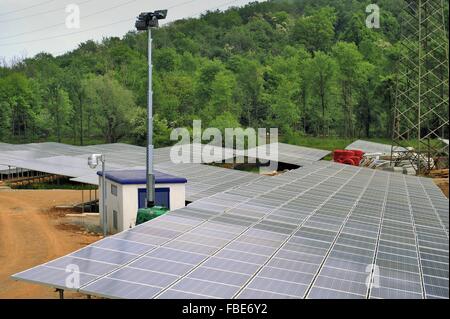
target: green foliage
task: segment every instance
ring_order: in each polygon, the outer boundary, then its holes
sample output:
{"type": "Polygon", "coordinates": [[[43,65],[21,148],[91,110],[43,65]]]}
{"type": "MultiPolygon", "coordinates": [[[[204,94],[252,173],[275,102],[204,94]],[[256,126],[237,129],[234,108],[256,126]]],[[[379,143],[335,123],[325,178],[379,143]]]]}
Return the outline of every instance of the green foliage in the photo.
{"type": "Polygon", "coordinates": [[[70,120],[73,116],[73,110],[71,101],[67,92],[63,89],[57,89],[54,99],[49,104],[48,108],[49,112],[46,117],[48,117],[49,123],[52,123],[52,128],[55,133],[56,131],[58,142],[61,142],[61,136],[65,133],[65,129],[70,128],[70,120]]]}
{"type": "MultiPolygon", "coordinates": [[[[223,112],[225,113],[219,115],[209,123],[209,127],[211,127],[219,129],[222,134],[222,145],[225,146],[225,142],[227,141],[232,142],[234,137],[233,132],[225,129],[233,129],[240,128],[241,126],[239,122],[234,115],[229,112],[223,112]]],[[[213,141],[216,143],[219,141],[213,141]]]]}
{"type": "MultiPolygon", "coordinates": [[[[137,108],[132,117],[130,122],[131,136],[133,136],[133,143],[138,145],[145,146],[147,139],[147,111],[142,108],[137,108]]],[[[157,113],[153,119],[153,144],[157,147],[162,147],[170,145],[170,130],[166,119],[161,119],[157,113]]]]}
{"type": "Polygon", "coordinates": [[[321,113],[321,127],[322,135],[325,136],[328,131],[328,120],[326,116],[328,114],[328,108],[332,101],[334,94],[336,71],[337,66],[335,60],[330,56],[318,50],[307,66],[306,71],[312,95],[318,97],[318,101],[317,108],[319,108],[321,113]]]}
{"type": "Polygon", "coordinates": [[[357,102],[358,96],[358,88],[362,87],[368,76],[372,68],[371,64],[363,60],[363,56],[358,50],[357,46],[353,43],[341,42],[340,40],[333,48],[333,54],[336,60],[338,68],[338,75],[337,77],[340,94],[340,104],[342,108],[344,124],[343,122],[343,136],[348,137],[352,137],[355,135],[354,126],[355,119],[354,112],[354,108],[357,102]]]}
{"type": "Polygon", "coordinates": [[[226,127],[227,128],[236,128],[240,127],[240,125],[238,121],[234,115],[228,112],[224,112],[224,113],[219,115],[210,122],[209,125],[211,127],[217,128],[222,131],[220,132],[225,132],[226,127]]]}
{"type": "MultiPolygon", "coordinates": [[[[307,136],[372,137],[390,137],[392,122],[391,106],[394,102],[395,70],[402,49],[399,33],[400,10],[403,0],[381,0],[377,2],[381,8],[381,29],[368,29],[365,25],[367,0],[274,0],[263,2],[253,2],[241,8],[209,12],[196,19],[191,18],[177,21],[154,31],[153,74],[155,144],[160,147],[169,143],[169,133],[172,128],[192,125],[193,118],[203,120],[205,125],[220,127],[278,127],[284,139],[294,141],[307,136]]],[[[147,34],[130,31],[121,39],[116,37],[106,38],[100,42],[86,41],[73,51],[57,57],[43,52],[12,67],[0,67],[0,141],[62,141],[76,143],[130,141],[143,145],[146,139],[147,69],[147,34]]],[[[448,7],[445,11],[448,20],[448,7]]]]}
{"type": "Polygon", "coordinates": [[[102,76],[91,76],[83,81],[83,86],[89,106],[89,113],[93,115],[93,120],[98,130],[105,137],[105,142],[112,143],[116,142],[128,133],[131,116],[135,111],[136,107],[132,92],[122,87],[110,74],[102,76]]]}
{"type": "Polygon", "coordinates": [[[325,7],[318,10],[309,16],[301,16],[296,22],[292,31],[292,36],[293,40],[305,46],[308,50],[313,51],[319,50],[326,51],[331,47],[335,36],[334,24],[336,23],[336,18],[335,10],[330,7],[325,7]]]}
{"type": "Polygon", "coordinates": [[[35,126],[37,116],[40,112],[40,102],[37,98],[39,91],[32,79],[28,79],[25,75],[17,72],[13,72],[3,78],[0,78],[0,103],[2,116],[0,114],[0,137],[7,138],[13,136],[17,136],[23,140],[31,137],[33,132],[40,128],[35,126]]]}

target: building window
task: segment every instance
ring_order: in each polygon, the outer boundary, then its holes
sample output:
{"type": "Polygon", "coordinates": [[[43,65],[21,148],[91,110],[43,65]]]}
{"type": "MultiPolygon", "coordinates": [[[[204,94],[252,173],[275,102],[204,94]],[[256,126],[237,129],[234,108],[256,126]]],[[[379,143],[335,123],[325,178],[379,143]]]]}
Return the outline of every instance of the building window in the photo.
{"type": "MultiPolygon", "coordinates": [[[[155,191],[155,202],[156,206],[162,206],[170,210],[170,188],[156,188],[155,191]]],[[[146,202],[145,204],[146,196],[146,189],[138,189],[138,208],[142,208],[146,207],[146,202]]]]}
{"type": "Polygon", "coordinates": [[[112,184],[111,185],[111,194],[115,196],[117,196],[117,186],[112,184]]]}
{"type": "Polygon", "coordinates": [[[113,211],[113,228],[117,230],[118,228],[118,212],[114,210],[113,211]]]}

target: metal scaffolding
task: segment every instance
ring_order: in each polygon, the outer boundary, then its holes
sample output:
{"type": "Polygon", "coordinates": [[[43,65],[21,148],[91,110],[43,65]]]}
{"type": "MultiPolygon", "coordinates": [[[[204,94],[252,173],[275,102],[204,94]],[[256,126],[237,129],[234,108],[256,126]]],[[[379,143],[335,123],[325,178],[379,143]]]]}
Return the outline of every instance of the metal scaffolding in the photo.
{"type": "Polygon", "coordinates": [[[448,168],[449,147],[438,138],[448,138],[449,132],[449,86],[448,34],[446,28],[446,21],[444,13],[444,0],[404,0],[405,5],[402,14],[401,37],[402,50],[398,65],[396,97],[395,101],[394,112],[392,159],[397,164],[408,159],[418,174],[424,174],[435,168],[438,163],[446,162],[448,168]]]}

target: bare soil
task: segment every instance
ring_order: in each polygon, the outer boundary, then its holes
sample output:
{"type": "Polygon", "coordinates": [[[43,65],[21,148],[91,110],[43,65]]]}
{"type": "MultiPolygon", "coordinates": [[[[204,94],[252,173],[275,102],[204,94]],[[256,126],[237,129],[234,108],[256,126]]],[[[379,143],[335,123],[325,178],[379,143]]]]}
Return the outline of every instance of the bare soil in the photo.
{"type": "MultiPolygon", "coordinates": [[[[9,277],[13,274],[43,263],[67,254],[92,243],[99,239],[99,236],[86,234],[79,227],[68,224],[64,214],[53,208],[58,205],[70,205],[81,201],[81,191],[73,190],[2,190],[0,194],[0,298],[58,298],[58,294],[52,288],[13,280],[9,277]]],[[[81,294],[66,292],[64,298],[86,298],[81,294]]]]}
{"type": "Polygon", "coordinates": [[[435,178],[433,179],[436,185],[440,188],[447,198],[449,198],[449,179],[447,178],[435,178]]]}

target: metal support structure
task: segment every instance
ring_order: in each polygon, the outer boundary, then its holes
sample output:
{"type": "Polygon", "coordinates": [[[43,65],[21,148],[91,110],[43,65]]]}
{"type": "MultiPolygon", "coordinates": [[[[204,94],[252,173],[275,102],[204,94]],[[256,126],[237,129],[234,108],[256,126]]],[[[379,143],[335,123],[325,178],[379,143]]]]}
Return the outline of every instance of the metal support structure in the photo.
{"type": "Polygon", "coordinates": [[[101,155],[100,159],[102,164],[102,210],[103,232],[103,236],[106,237],[107,235],[107,219],[106,192],[106,186],[105,167],[105,156],[101,155]]]}
{"type": "Polygon", "coordinates": [[[147,174],[147,194],[146,207],[150,208],[154,206],[155,198],[155,177],[153,171],[153,102],[152,79],[152,37],[151,28],[152,27],[148,26],[148,89],[148,94],[147,117],[148,122],[147,125],[147,162],[146,166],[147,174]]]}
{"type": "Polygon", "coordinates": [[[56,291],[57,292],[59,293],[59,299],[64,299],[64,290],[62,289],[57,288],[56,291]]]}
{"type": "Polygon", "coordinates": [[[103,236],[106,237],[107,233],[107,217],[106,194],[106,178],[105,174],[106,158],[104,154],[92,154],[88,159],[88,163],[89,167],[93,169],[97,167],[100,161],[102,165],[102,177],[101,181],[102,191],[102,216],[103,232],[103,236]]]}
{"type": "Polygon", "coordinates": [[[155,179],[153,171],[153,102],[152,79],[152,35],[151,28],[158,28],[159,24],[159,20],[165,19],[167,15],[167,10],[157,10],[153,12],[144,12],[139,15],[135,24],[135,27],[140,31],[147,31],[148,37],[148,92],[147,115],[147,148],[146,171],[147,179],[146,184],[147,188],[146,205],[147,209],[153,207],[155,203],[155,179]]]}
{"type": "Polygon", "coordinates": [[[402,14],[401,35],[402,52],[398,65],[396,97],[395,99],[392,155],[399,154],[397,158],[392,157],[396,164],[404,160],[409,160],[415,169],[417,174],[425,174],[436,167],[437,161],[444,159],[448,168],[449,147],[439,140],[439,138],[449,138],[449,120],[448,116],[449,106],[449,74],[448,33],[446,29],[443,0],[406,0],[402,14]]]}

